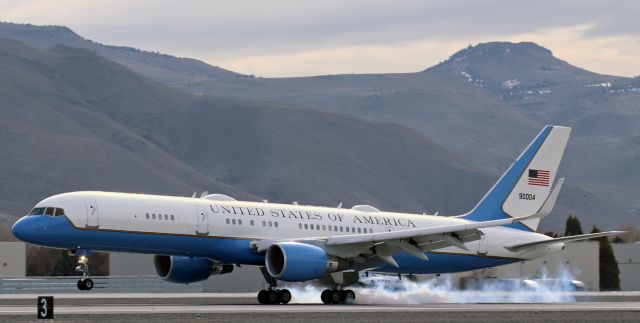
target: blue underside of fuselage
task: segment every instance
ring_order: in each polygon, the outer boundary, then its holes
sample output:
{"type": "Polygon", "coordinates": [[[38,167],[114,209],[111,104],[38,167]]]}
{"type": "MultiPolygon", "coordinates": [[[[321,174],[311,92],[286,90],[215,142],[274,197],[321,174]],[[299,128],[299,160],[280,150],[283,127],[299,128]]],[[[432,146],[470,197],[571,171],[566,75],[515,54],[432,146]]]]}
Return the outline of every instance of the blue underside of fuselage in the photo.
{"type": "MultiPolygon", "coordinates": [[[[66,217],[33,216],[20,219],[21,234],[18,238],[29,243],[56,248],[71,249],[88,249],[96,251],[104,251],[205,257],[227,263],[257,265],[264,266],[265,257],[263,253],[256,252],[250,248],[250,240],[218,237],[205,237],[150,233],[127,232],[97,229],[80,229],[73,227],[66,217]]],[[[429,260],[425,261],[404,253],[399,253],[393,256],[400,267],[396,268],[388,265],[379,266],[375,271],[386,272],[416,274],[457,272],[497,266],[520,261],[520,259],[446,253],[431,252],[427,254],[429,260]]]]}

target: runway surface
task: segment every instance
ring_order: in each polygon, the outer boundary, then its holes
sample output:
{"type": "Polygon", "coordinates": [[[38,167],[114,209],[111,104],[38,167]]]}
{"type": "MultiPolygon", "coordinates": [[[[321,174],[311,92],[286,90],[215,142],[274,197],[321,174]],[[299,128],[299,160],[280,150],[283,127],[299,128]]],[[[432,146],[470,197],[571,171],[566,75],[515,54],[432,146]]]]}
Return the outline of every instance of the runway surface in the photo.
{"type": "MultiPolygon", "coordinates": [[[[217,294],[196,293],[164,294],[81,294],[55,294],[55,318],[57,322],[71,322],[104,321],[111,322],[148,320],[170,322],[201,321],[224,322],[299,322],[439,322],[458,322],[462,321],[485,322],[565,322],[570,321],[593,322],[640,322],[640,301],[626,301],[625,296],[619,296],[616,302],[527,303],[467,304],[376,305],[357,304],[351,305],[298,304],[280,305],[257,305],[253,294],[239,293],[217,294]]],[[[22,322],[35,320],[36,315],[36,303],[37,295],[31,294],[0,295],[0,321],[22,322]]],[[[630,293],[628,297],[635,298],[636,293],[630,293]]]]}

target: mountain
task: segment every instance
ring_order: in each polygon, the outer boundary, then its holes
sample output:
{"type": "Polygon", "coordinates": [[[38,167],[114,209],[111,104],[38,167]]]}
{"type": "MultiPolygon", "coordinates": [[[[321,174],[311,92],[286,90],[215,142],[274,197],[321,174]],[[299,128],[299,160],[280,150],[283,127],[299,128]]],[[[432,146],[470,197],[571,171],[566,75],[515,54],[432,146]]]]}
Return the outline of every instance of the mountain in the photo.
{"type": "Polygon", "coordinates": [[[6,157],[0,161],[4,185],[0,189],[0,209],[13,214],[22,214],[38,200],[52,194],[72,190],[91,189],[186,195],[197,190],[225,193],[241,199],[265,198],[279,202],[296,202],[325,205],[370,203],[387,210],[420,212],[427,210],[450,214],[466,211],[480,198],[493,179],[459,156],[410,129],[396,124],[371,122],[344,115],[294,109],[282,105],[202,95],[198,96],[154,82],[90,51],[64,45],[57,45],[48,49],[36,49],[12,40],[0,40],[0,109],[0,144],[6,157]]]}
{"type": "MultiPolygon", "coordinates": [[[[84,189],[166,193],[186,195],[198,189],[206,188],[250,199],[258,199],[252,195],[201,174],[188,165],[172,156],[152,142],[95,110],[96,102],[89,102],[82,94],[84,89],[75,86],[66,79],[81,75],[87,61],[70,53],[65,54],[66,48],[58,46],[50,50],[35,50],[13,40],[0,40],[0,146],[2,150],[0,173],[3,184],[0,188],[0,209],[11,214],[23,214],[40,199],[61,192],[84,189]]],[[[152,83],[115,64],[105,61],[103,72],[108,72],[112,83],[121,89],[109,93],[112,104],[118,104],[117,100],[129,100],[137,96],[127,92],[135,89],[135,83],[152,83]]],[[[99,91],[108,91],[115,88],[103,83],[99,91]]],[[[171,98],[171,91],[164,97],[171,98]]]]}
{"type": "Polygon", "coordinates": [[[60,44],[87,49],[118,63],[142,75],[170,84],[180,84],[194,80],[214,78],[246,78],[251,77],[206,64],[198,60],[187,58],[180,58],[156,52],[151,52],[123,46],[108,46],[82,38],[70,29],[63,26],[37,26],[29,24],[19,24],[4,22],[0,22],[0,38],[14,39],[33,47],[43,49],[60,44]]]}
{"type": "MultiPolygon", "coordinates": [[[[254,78],[232,73],[191,73],[185,65],[172,65],[177,71],[160,75],[147,70],[170,70],[148,57],[158,54],[111,46],[95,45],[121,52],[136,51],[140,61],[149,65],[131,64],[103,50],[93,50],[98,54],[162,83],[203,96],[212,95],[218,100],[241,101],[254,106],[269,106],[275,111],[282,108],[303,113],[317,112],[321,115],[350,115],[348,124],[363,120],[390,127],[389,123],[412,129],[421,134],[430,143],[465,161],[465,167],[487,175],[487,183],[492,182],[510,163],[544,124],[557,124],[573,126],[573,133],[560,172],[569,180],[559,202],[557,216],[546,219],[542,227],[560,229],[567,213],[578,214],[585,225],[597,224],[606,228],[615,228],[622,223],[638,223],[640,219],[640,171],[636,167],[640,153],[638,126],[640,79],[601,75],[578,68],[553,56],[551,51],[532,43],[490,42],[463,49],[440,64],[417,73],[342,75],[284,78],[254,78]]],[[[64,27],[41,27],[0,23],[0,33],[41,48],[57,43],[78,46],[77,42],[95,44],[82,38],[64,27]],[[14,30],[26,27],[33,35],[26,36],[14,30]]],[[[237,172],[223,172],[220,167],[184,153],[177,158],[191,161],[199,172],[225,180],[233,185],[243,182],[237,172]]],[[[175,144],[152,128],[140,134],[172,154],[175,144]]],[[[419,206],[431,209],[459,210],[468,207],[451,208],[450,204],[439,205],[430,200],[419,206]]],[[[488,189],[488,185],[463,187],[461,191],[476,190],[472,195],[488,189]]],[[[275,191],[263,188],[249,191],[261,197],[275,191]]],[[[329,203],[341,199],[338,194],[329,198],[317,200],[329,203]]],[[[171,62],[184,60],[160,54],[171,62]]],[[[386,204],[382,199],[376,201],[388,206],[401,203],[386,204]]],[[[458,185],[444,181],[442,185],[458,185]]],[[[311,189],[309,194],[319,193],[311,189]]]]}

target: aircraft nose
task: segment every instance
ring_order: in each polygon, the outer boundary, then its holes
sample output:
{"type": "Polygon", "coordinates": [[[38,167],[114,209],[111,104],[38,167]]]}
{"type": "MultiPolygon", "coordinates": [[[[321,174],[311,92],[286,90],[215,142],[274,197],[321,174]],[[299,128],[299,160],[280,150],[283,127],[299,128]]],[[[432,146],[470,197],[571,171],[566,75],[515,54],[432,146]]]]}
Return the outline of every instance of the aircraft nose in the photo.
{"type": "Polygon", "coordinates": [[[33,235],[34,231],[33,224],[28,217],[23,217],[16,221],[13,226],[12,231],[13,235],[18,239],[22,241],[28,242],[33,235]]]}

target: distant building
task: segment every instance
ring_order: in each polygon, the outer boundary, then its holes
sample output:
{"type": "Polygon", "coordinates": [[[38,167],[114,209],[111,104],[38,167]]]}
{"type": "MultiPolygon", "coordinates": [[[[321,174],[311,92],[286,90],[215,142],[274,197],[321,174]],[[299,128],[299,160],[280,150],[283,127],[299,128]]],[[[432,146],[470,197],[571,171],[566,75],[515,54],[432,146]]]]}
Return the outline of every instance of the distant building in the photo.
{"type": "Polygon", "coordinates": [[[0,277],[4,278],[9,277],[26,277],[26,245],[22,242],[0,242],[0,277]]]}
{"type": "Polygon", "coordinates": [[[632,243],[612,244],[613,248],[620,272],[620,286],[622,291],[635,291],[640,290],[640,243],[632,243]]]}

